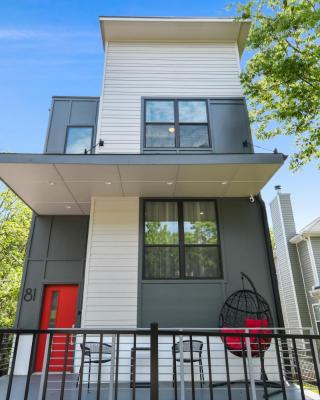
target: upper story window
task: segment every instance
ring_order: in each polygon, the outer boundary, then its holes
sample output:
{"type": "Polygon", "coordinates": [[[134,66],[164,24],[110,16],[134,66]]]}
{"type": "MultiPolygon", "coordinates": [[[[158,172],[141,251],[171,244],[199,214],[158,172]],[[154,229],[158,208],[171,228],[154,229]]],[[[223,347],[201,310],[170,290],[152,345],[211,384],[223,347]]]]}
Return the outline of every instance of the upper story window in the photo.
{"type": "Polygon", "coordinates": [[[144,147],[148,149],[173,149],[177,148],[188,149],[206,149],[211,147],[208,122],[207,100],[162,99],[145,100],[145,128],[144,147]]]}
{"type": "Polygon", "coordinates": [[[83,127],[69,126],[67,129],[67,136],[66,140],[65,153],[70,154],[84,154],[86,149],[88,151],[91,149],[92,145],[93,131],[93,127],[83,127]]]}
{"type": "Polygon", "coordinates": [[[213,279],[222,278],[222,270],[220,258],[220,249],[216,208],[215,200],[145,200],[144,205],[144,232],[143,275],[144,279],[213,279]]]}

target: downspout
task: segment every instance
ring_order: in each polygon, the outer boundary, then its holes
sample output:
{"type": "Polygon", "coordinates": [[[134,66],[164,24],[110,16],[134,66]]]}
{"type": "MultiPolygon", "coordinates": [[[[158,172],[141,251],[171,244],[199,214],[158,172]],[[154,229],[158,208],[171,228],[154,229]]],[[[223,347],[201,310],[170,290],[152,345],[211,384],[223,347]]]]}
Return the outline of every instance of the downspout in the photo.
{"type": "Polygon", "coordinates": [[[282,310],[281,305],[280,296],[276,271],[273,255],[268,222],[265,204],[262,198],[260,192],[256,197],[256,198],[260,206],[263,225],[267,254],[270,275],[272,284],[272,288],[275,301],[277,321],[278,321],[279,327],[284,327],[284,322],[282,310]]]}

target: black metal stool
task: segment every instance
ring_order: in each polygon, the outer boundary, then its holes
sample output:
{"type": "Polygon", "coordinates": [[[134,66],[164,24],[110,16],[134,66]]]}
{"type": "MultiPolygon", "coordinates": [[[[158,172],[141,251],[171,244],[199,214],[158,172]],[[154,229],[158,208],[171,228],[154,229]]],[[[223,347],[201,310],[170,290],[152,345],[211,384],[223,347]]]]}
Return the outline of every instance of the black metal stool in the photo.
{"type": "MultiPolygon", "coordinates": [[[[183,340],[183,363],[198,363],[199,367],[200,383],[202,388],[204,382],[204,373],[202,361],[202,356],[203,342],[199,340],[183,340]],[[192,357],[190,356],[192,351],[192,357]]],[[[180,362],[180,344],[179,342],[172,346],[173,362],[180,362]],[[177,356],[178,353],[178,358],[177,356]]],[[[173,366],[173,386],[175,386],[177,381],[176,370],[175,366],[173,366]]]]}

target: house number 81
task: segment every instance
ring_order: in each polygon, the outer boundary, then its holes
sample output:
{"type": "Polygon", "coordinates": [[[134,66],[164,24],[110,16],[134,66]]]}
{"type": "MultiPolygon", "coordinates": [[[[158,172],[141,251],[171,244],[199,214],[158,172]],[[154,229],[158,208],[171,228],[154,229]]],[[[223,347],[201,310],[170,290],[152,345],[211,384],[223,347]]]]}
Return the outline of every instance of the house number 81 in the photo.
{"type": "Polygon", "coordinates": [[[26,288],[24,294],[24,296],[23,297],[26,302],[35,301],[36,295],[36,288],[32,289],[33,288],[26,288]]]}

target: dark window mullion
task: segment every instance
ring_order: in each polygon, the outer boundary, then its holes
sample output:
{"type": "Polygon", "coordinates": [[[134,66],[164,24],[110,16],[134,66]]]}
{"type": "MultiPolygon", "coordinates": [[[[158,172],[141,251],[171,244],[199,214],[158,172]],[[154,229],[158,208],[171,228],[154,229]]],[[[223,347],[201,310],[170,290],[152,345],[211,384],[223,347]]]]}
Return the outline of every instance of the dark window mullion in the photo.
{"type": "Polygon", "coordinates": [[[180,278],[184,279],[185,277],[185,261],[184,240],[184,229],[183,208],[183,203],[182,201],[178,201],[178,218],[179,238],[179,252],[180,272],[180,278]]]}
{"type": "Polygon", "coordinates": [[[180,148],[180,142],[179,125],[179,119],[178,106],[178,102],[176,99],[174,102],[174,115],[175,123],[174,121],[175,129],[175,142],[176,148],[180,148]]]}

